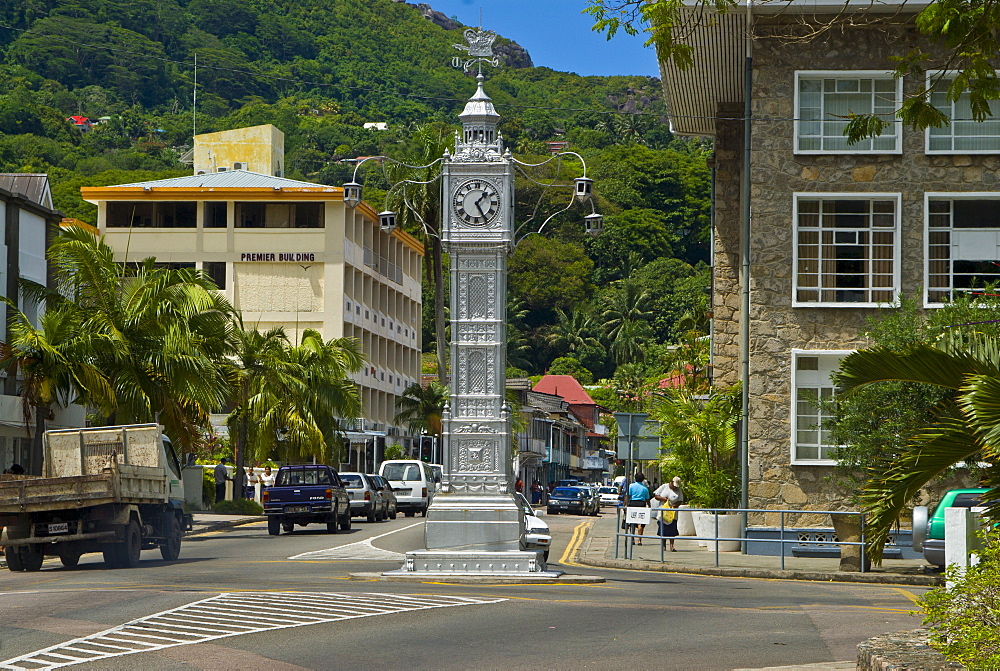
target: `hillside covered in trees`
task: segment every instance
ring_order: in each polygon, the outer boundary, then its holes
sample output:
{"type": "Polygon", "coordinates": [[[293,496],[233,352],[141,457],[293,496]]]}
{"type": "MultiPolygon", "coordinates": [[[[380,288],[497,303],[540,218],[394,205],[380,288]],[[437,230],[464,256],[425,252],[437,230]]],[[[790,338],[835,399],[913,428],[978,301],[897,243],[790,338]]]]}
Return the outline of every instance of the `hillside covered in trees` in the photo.
{"type": "MultiPolygon", "coordinates": [[[[462,28],[449,20],[428,20],[416,6],[388,0],[25,0],[0,4],[0,171],[50,173],[57,207],[70,216],[93,221],[95,210],[79,199],[79,188],[185,174],[189,169],[177,160],[190,147],[192,134],[271,122],[285,133],[287,176],[339,186],[353,168],[345,159],[383,153],[403,158],[419,154],[415,128],[437,128],[439,137],[448,137],[466,100],[474,90],[473,78],[450,65],[462,28]],[[106,121],[83,133],[65,120],[73,114],[106,121]],[[364,129],[366,122],[385,122],[387,130],[364,129]],[[197,75],[197,110],[191,105],[197,75]]],[[[489,73],[488,91],[505,120],[501,128],[507,144],[523,160],[545,159],[550,141],[562,141],[586,158],[606,221],[604,234],[595,240],[584,235],[580,221],[588,211],[576,205],[546,228],[545,235],[527,237],[512,255],[510,364],[534,375],[549,370],[576,374],[584,380],[624,373],[657,375],[670,368],[669,345],[706,326],[710,173],[705,160],[711,149],[703,142],[673,138],[666,124],[658,79],[639,77],[584,77],[532,65],[530,55],[504,35],[496,43],[505,65],[489,73]]],[[[526,180],[519,185],[518,220],[528,220],[533,212],[563,209],[566,199],[526,180]]],[[[424,343],[434,347],[429,299],[424,343]]]]}

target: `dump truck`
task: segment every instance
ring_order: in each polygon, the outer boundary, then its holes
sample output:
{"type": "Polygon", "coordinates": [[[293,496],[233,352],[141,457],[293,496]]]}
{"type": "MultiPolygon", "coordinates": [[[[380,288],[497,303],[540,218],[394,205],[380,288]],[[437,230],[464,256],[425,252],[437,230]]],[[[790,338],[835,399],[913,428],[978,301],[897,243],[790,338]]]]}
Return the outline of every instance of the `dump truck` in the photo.
{"type": "Polygon", "coordinates": [[[108,568],[132,568],[138,564],[141,550],[158,548],[164,560],[177,560],[184,531],[191,523],[183,509],[184,497],[180,465],[171,444],[157,424],[132,425],[46,431],[43,438],[43,472],[42,476],[0,475],[0,527],[5,527],[0,541],[10,571],[39,571],[46,555],[58,557],[65,567],[75,567],[84,553],[101,552],[108,568]]]}

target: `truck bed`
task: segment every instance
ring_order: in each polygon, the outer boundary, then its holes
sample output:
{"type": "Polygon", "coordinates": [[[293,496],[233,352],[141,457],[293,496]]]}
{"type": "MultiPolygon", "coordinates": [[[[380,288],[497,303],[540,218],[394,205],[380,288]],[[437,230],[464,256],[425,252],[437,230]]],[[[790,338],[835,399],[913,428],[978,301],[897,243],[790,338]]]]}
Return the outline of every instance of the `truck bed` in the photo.
{"type": "Polygon", "coordinates": [[[122,464],[107,468],[96,474],[49,478],[4,475],[0,476],[0,514],[49,511],[76,507],[93,506],[112,503],[142,504],[167,502],[168,496],[163,468],[122,464]]]}

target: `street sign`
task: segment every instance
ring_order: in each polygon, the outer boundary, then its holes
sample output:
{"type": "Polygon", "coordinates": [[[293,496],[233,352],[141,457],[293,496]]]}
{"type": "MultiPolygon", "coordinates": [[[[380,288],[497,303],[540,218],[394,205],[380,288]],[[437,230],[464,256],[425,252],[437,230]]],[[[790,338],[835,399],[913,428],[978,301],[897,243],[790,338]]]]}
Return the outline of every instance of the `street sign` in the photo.
{"type": "MultiPolygon", "coordinates": [[[[657,459],[660,455],[659,421],[647,420],[641,427],[632,441],[632,459],[641,461],[657,459]]],[[[629,445],[628,438],[619,433],[616,446],[618,458],[623,459],[629,459],[629,445]]]]}
{"type": "Polygon", "coordinates": [[[647,525],[651,523],[651,509],[647,507],[628,507],[626,510],[625,520],[627,524],[647,525]]]}

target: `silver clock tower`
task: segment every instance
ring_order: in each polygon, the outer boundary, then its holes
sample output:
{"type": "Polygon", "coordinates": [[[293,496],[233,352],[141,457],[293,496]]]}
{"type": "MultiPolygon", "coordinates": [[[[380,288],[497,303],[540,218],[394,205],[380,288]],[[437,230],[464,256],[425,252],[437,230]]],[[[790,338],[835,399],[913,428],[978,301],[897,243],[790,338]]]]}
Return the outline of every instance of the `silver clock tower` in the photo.
{"type": "MultiPolygon", "coordinates": [[[[408,553],[401,573],[559,576],[560,572],[548,572],[538,552],[522,550],[524,515],[513,494],[511,410],[505,402],[507,257],[514,243],[514,162],[498,131],[500,116],[483,88],[483,73],[477,75],[477,89],[461,114],[462,130],[456,137],[454,155],[445,154],[441,163],[442,205],[441,237],[451,261],[451,394],[443,418],[444,467],[447,493],[436,496],[426,514],[425,549],[408,553]]],[[[496,60],[492,53],[493,32],[466,30],[470,62],[496,60]]]]}

